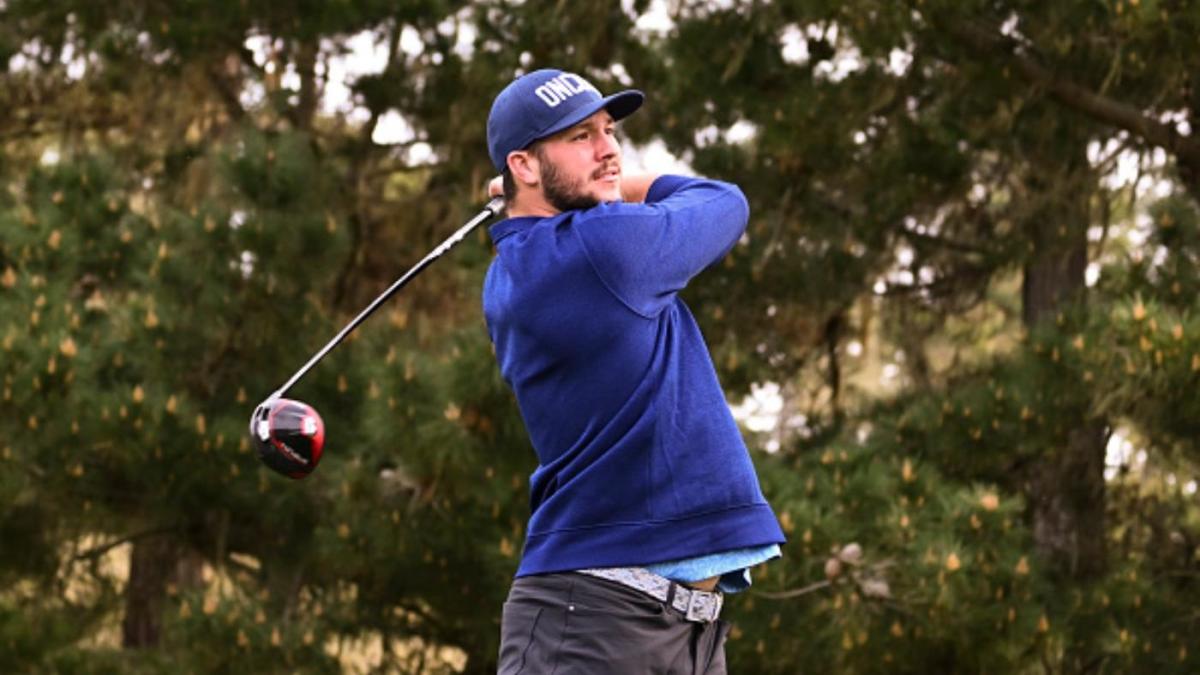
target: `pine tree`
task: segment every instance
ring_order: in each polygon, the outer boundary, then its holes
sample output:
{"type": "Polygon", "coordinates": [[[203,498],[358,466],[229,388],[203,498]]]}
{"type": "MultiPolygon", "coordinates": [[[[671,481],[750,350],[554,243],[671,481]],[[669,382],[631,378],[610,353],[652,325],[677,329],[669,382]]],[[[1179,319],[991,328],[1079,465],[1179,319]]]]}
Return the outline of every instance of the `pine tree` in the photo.
{"type": "Polygon", "coordinates": [[[752,203],[748,237],[686,291],[733,400],[761,381],[781,385],[783,430],[749,438],[768,495],[789,535],[784,558],[758,569],[753,590],[730,599],[732,668],[743,672],[1194,671],[1196,513],[1185,487],[1195,458],[1197,343],[1197,194],[1196,109],[1195,7],[1123,0],[1098,4],[676,3],[668,32],[643,31],[618,3],[101,3],[5,1],[0,13],[0,205],[0,667],[7,671],[338,671],[373,644],[382,670],[493,672],[500,607],[523,542],[532,454],[514,401],[495,369],[477,299],[490,251],[482,231],[422,276],[294,388],[327,422],[327,456],[311,478],[295,483],[260,468],[244,432],[249,411],[368,301],[474,211],[488,175],[484,123],[491,97],[517,72],[551,64],[583,72],[606,92],[622,86],[622,69],[650,100],[623,128],[636,143],[659,137],[699,172],[739,183],[752,203]],[[383,71],[351,82],[357,116],[320,107],[332,56],[367,29],[389,54],[383,71]],[[1168,195],[1106,184],[1117,148],[1137,153],[1168,195]],[[1147,454],[1105,467],[1104,445],[1115,430],[1147,454]],[[413,139],[381,145],[374,134],[391,111],[412,124],[413,139]],[[129,553],[128,573],[110,567],[116,551],[129,553]],[[419,142],[432,150],[422,162],[408,151],[419,142]]]}
{"type": "MultiPolygon", "coordinates": [[[[1195,56],[1175,46],[1175,31],[1193,25],[1194,11],[1140,8],[1134,3],[1040,7],[931,3],[904,5],[777,3],[719,9],[697,5],[681,8],[658,90],[670,93],[665,136],[678,153],[694,152],[698,171],[739,180],[756,208],[747,240],[691,294],[731,383],[778,381],[785,396],[783,420],[800,420],[777,456],[762,461],[792,540],[779,567],[767,566],[767,600],[747,599],[731,660],[764,672],[879,671],[1012,671],[1040,665],[1073,673],[1104,667],[1189,671],[1195,651],[1167,617],[1185,613],[1191,586],[1179,580],[1191,565],[1186,495],[1152,477],[1184,469],[1191,440],[1161,431],[1167,409],[1189,420],[1191,368],[1187,315],[1167,313],[1172,350],[1165,329],[1148,329],[1145,283],[1182,293],[1188,278],[1158,283],[1165,270],[1188,269],[1189,249],[1146,243],[1125,260],[1117,242],[1140,215],[1125,190],[1106,189],[1094,148],[1115,135],[1137,152],[1158,144],[1174,156],[1180,171],[1155,174],[1192,195],[1148,208],[1196,212],[1190,140],[1166,139],[1154,112],[1159,103],[1194,121],[1195,102],[1179,95],[1179,65],[1195,56]],[[1154,468],[1126,481],[1105,480],[1105,442],[1117,426],[1148,445],[1154,468]],[[792,626],[822,628],[802,646],[780,649],[771,637],[792,626]],[[1170,572],[1145,560],[1173,535],[1170,572]],[[721,135],[739,121],[755,131],[747,142],[721,135]],[[696,132],[712,125],[717,139],[696,150],[696,132]],[[1084,267],[1094,260],[1102,282],[1088,290],[1084,267]],[[881,393],[877,379],[884,363],[895,373],[881,393]],[[1170,595],[1151,592],[1154,583],[1170,583],[1170,595]],[[1125,532],[1161,532],[1156,540],[1125,532]],[[1088,26],[1089,39],[1070,26],[1088,26]]],[[[1190,221],[1192,215],[1173,215],[1158,222],[1190,221]]]]}

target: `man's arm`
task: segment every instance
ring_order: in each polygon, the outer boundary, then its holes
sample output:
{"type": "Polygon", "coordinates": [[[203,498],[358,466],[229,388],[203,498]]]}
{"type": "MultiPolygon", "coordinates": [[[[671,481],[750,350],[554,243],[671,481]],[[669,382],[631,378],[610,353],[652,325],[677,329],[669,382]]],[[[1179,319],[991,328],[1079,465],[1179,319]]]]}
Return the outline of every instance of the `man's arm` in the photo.
{"type": "Polygon", "coordinates": [[[615,204],[585,212],[575,220],[571,230],[577,233],[596,271],[611,291],[630,307],[644,316],[653,316],[672,302],[675,293],[685,287],[690,279],[726,254],[744,232],[748,218],[748,206],[742,192],[733,184],[713,180],[664,175],[653,178],[638,176],[628,185],[630,194],[639,189],[644,203],[615,204]]]}

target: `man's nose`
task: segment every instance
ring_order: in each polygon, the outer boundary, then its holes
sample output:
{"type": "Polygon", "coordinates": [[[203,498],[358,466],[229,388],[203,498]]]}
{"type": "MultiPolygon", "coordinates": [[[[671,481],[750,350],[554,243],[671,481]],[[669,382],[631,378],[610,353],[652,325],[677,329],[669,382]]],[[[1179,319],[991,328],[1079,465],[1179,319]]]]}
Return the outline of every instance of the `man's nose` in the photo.
{"type": "Polygon", "coordinates": [[[620,147],[615,135],[607,134],[599,134],[596,146],[596,152],[599,159],[607,159],[618,154],[620,147]]]}

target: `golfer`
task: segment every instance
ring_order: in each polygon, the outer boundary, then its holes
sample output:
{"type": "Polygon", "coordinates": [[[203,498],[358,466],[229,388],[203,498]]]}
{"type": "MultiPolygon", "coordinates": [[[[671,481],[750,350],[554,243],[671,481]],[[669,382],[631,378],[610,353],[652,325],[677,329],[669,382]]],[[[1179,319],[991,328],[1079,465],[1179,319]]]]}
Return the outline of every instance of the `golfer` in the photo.
{"type": "Polygon", "coordinates": [[[698,324],[678,294],[693,277],[725,255],[745,231],[748,203],[736,186],[711,179],[623,174],[615,124],[642,106],[643,93],[631,89],[605,98],[580,75],[546,68],[517,78],[495,98],[487,123],[489,154],[500,175],[489,188],[505,196],[507,218],[489,228],[496,250],[483,290],[484,312],[501,373],[514,392],[539,463],[530,480],[531,515],[521,562],[503,610],[499,673],[561,674],[724,673],[727,624],[718,620],[724,595],[749,586],[748,568],[779,556],[783,535],[762,494],[748,452],[726,402],[698,324]]]}

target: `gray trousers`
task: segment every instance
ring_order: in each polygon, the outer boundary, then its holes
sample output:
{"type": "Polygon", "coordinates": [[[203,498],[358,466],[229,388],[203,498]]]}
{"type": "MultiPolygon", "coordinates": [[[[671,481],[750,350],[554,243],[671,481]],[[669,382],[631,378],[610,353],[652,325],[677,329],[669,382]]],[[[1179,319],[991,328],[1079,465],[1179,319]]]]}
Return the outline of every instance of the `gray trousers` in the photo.
{"type": "Polygon", "coordinates": [[[729,625],[721,621],[706,623],[690,622],[677,610],[641,592],[611,581],[575,573],[559,573],[515,579],[503,609],[499,661],[499,675],[650,675],[726,675],[724,645],[729,625]]]}

